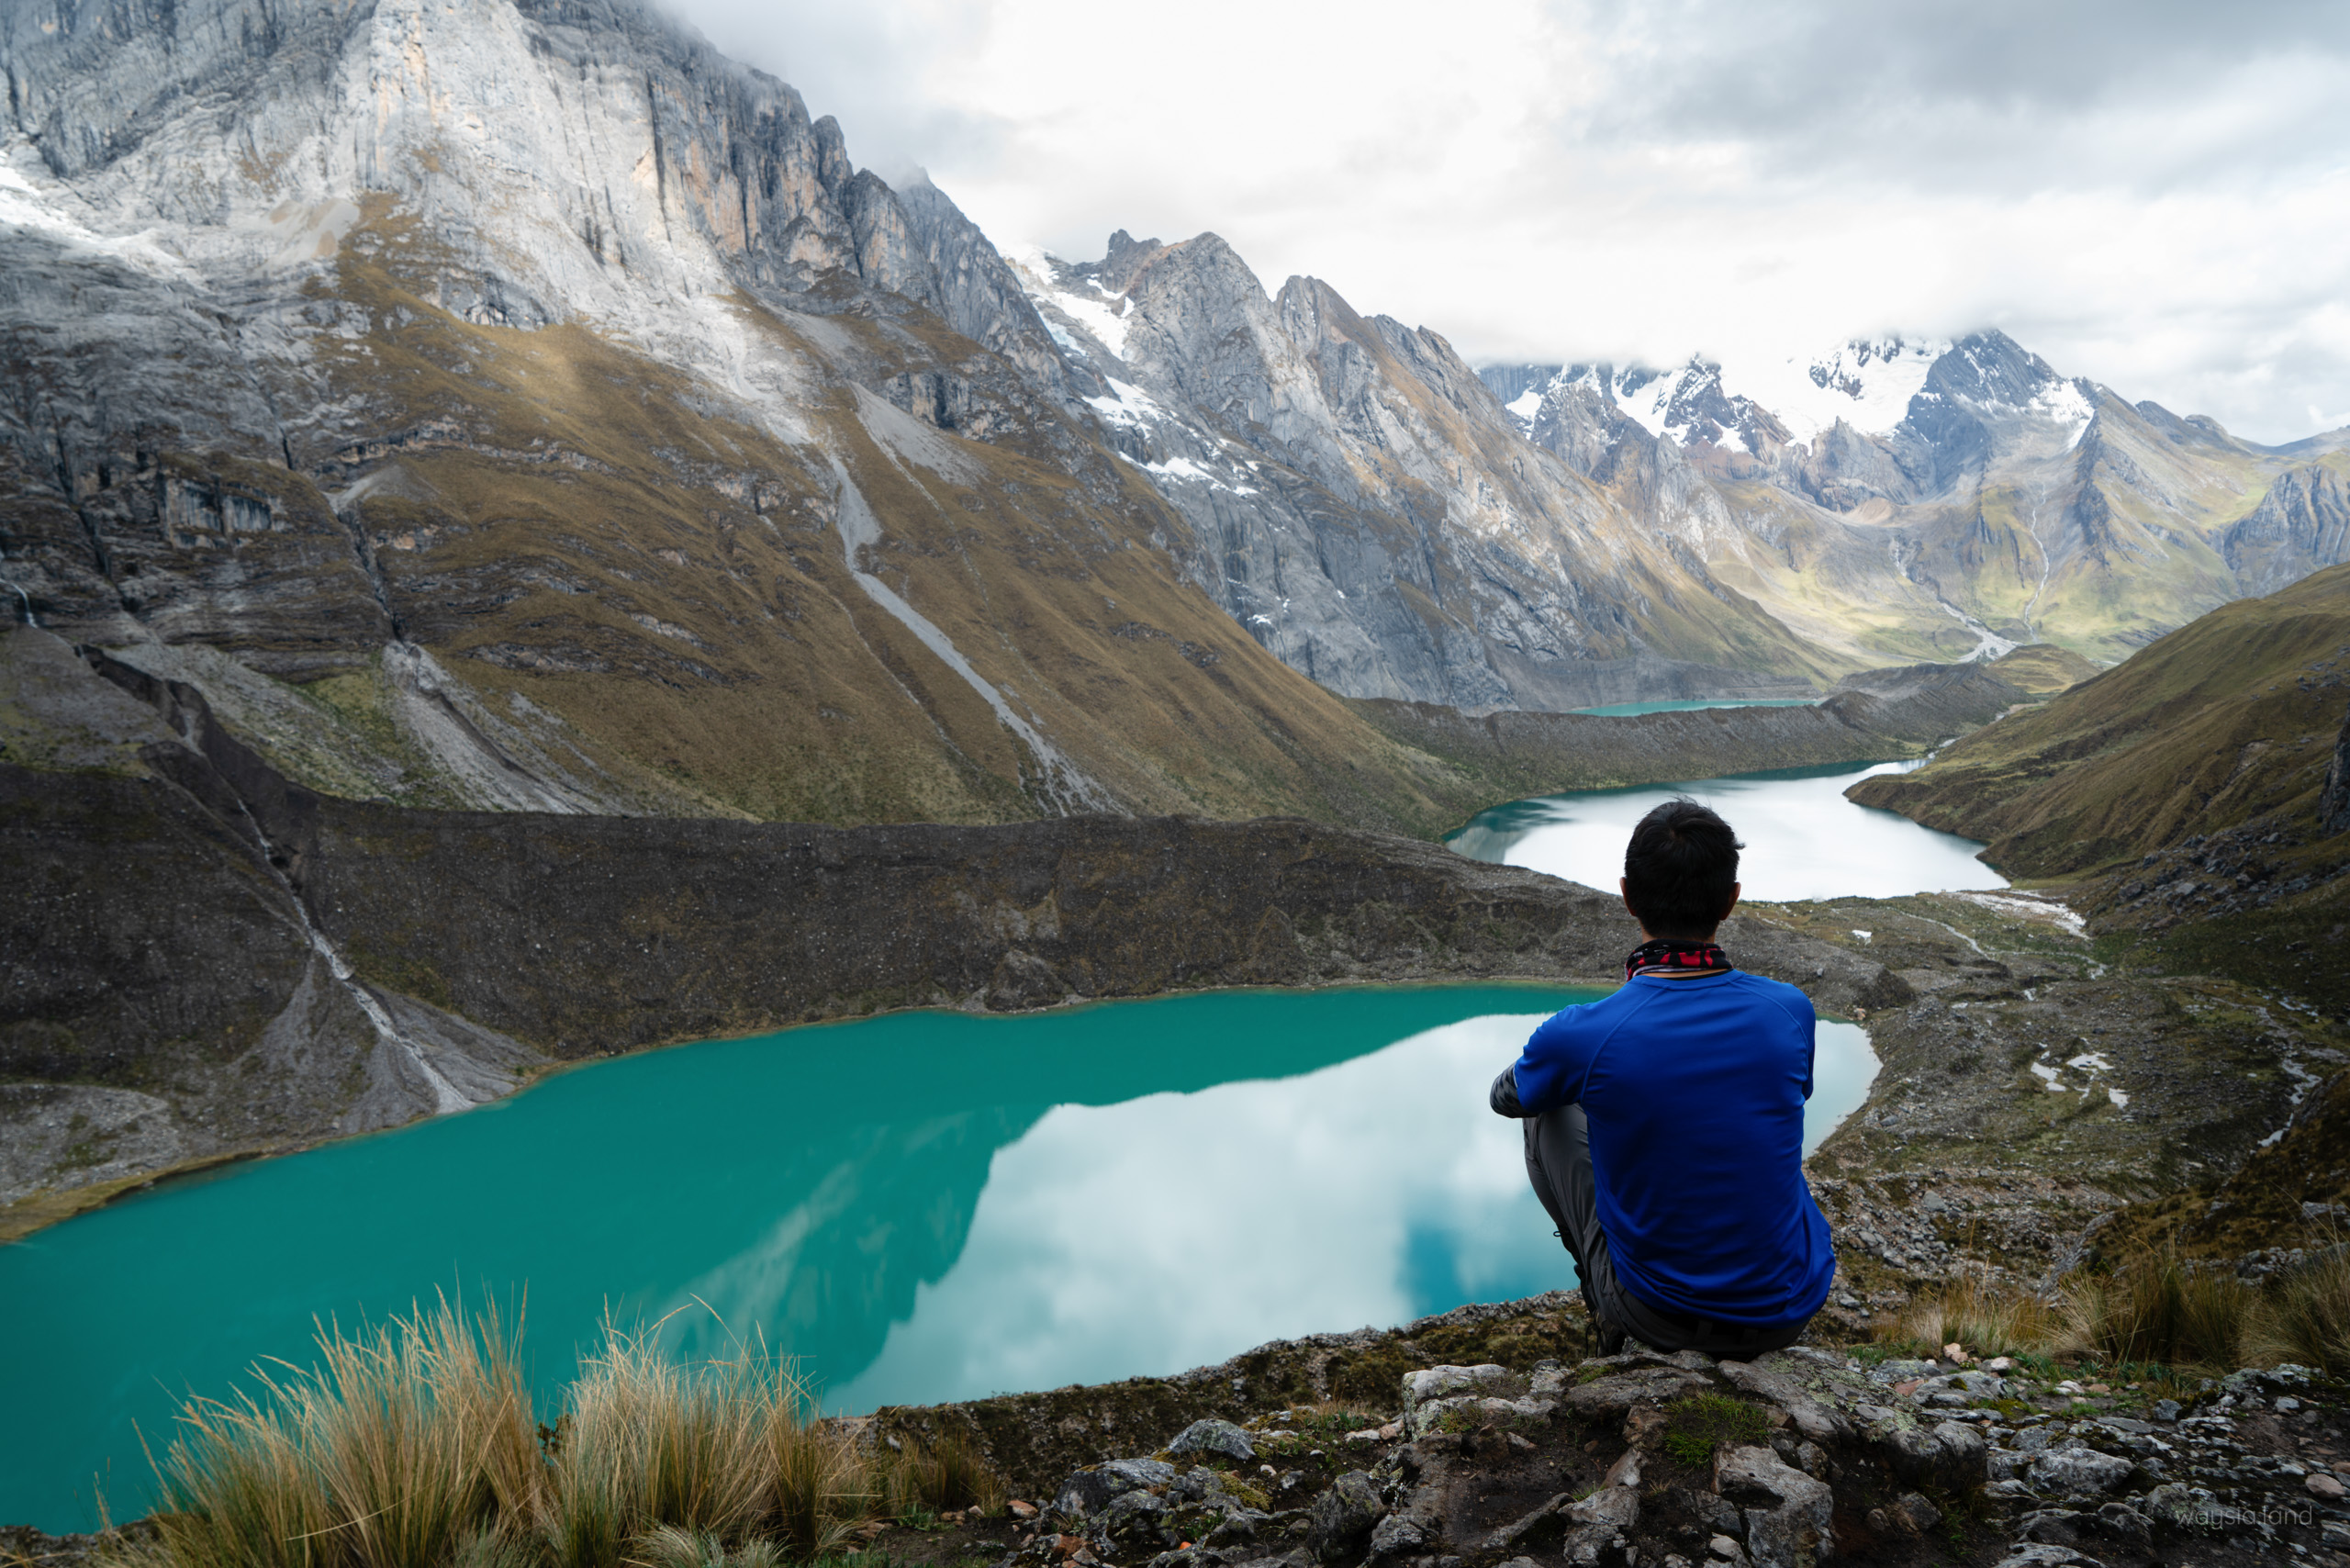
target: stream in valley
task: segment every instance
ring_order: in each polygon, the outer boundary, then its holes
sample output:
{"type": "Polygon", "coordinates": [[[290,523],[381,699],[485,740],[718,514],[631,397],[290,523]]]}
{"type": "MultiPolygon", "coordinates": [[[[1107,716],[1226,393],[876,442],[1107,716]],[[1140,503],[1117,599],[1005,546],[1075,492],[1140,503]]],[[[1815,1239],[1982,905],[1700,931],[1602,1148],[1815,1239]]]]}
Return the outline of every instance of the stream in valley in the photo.
{"type": "MultiPolygon", "coordinates": [[[[260,1357],[311,1364],[313,1323],[375,1321],[442,1291],[465,1303],[527,1293],[527,1344],[543,1417],[607,1314],[626,1326],[668,1317],[664,1338],[684,1356],[724,1355],[737,1334],[800,1357],[839,1411],[1181,1371],[1281,1338],[1369,1325],[1572,1284],[1572,1266],[1526,1184],[1517,1127],[1485,1109],[1486,1085],[1549,1011],[1599,993],[1554,988],[1438,986],[1212,992],[1005,1017],[922,1011],[639,1054],[558,1074],[502,1103],[393,1132],[183,1179],[0,1249],[0,1521],[77,1530],[95,1525],[94,1479],[117,1519],[144,1513],[151,1493],[140,1437],[162,1451],[181,1394],[228,1395],[260,1357]]],[[[1823,1023],[1807,1134],[1812,1144],[1863,1100],[1876,1061],[1859,1026],[1823,1023]]]]}

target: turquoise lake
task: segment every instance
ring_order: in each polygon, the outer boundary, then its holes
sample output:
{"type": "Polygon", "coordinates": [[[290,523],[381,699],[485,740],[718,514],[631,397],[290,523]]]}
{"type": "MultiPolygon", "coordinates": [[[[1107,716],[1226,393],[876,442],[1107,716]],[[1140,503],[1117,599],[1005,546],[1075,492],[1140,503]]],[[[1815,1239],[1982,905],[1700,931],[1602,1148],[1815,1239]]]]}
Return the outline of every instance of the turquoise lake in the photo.
{"type": "MultiPolygon", "coordinates": [[[[144,1512],[150,1476],[140,1435],[162,1447],[181,1394],[227,1395],[264,1356],[309,1365],[314,1322],[377,1320],[442,1289],[469,1303],[527,1293],[527,1343],[543,1417],[607,1313],[627,1325],[660,1319],[681,1355],[723,1354],[738,1334],[801,1358],[839,1412],[1161,1372],[1218,1361],[1271,1338],[1357,1327],[1572,1284],[1572,1266],[1526,1184],[1517,1127],[1484,1109],[1485,1087],[1542,1016],[1590,991],[1492,985],[1214,992],[1006,1017],[917,1012],[645,1053],[558,1074],[505,1102],[406,1129],[182,1180],[0,1249],[0,1522],[90,1529],[97,1483],[118,1519],[144,1512]]],[[[1823,1023],[1807,1136],[1813,1144],[1863,1099],[1876,1062],[1857,1025],[1823,1023]]]]}
{"type": "Polygon", "coordinates": [[[1921,891],[2000,890],[2009,880],[1975,857],[1984,845],[1919,825],[1891,812],[1854,804],[1842,792],[1863,778],[1916,767],[1916,761],[1804,768],[1521,800],[1482,812],[1446,841],[1455,851],[1473,858],[1536,869],[1606,890],[1617,887],[1629,830],[1654,806],[1681,795],[1701,801],[1721,813],[1745,843],[1740,868],[1745,898],[1782,902],[1840,897],[1895,898],[1921,891]]]}

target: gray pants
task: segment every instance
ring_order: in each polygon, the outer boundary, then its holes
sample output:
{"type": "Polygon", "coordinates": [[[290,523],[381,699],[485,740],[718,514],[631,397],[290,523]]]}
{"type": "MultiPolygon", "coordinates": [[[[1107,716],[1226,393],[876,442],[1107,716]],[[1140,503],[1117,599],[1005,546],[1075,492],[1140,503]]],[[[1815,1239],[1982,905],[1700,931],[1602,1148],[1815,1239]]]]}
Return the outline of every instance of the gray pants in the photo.
{"type": "Polygon", "coordinates": [[[1624,1329],[1632,1338],[1661,1351],[1694,1350],[1720,1358],[1743,1361],[1791,1345],[1799,1338],[1809,1321],[1760,1329],[1662,1312],[1625,1291],[1619,1284],[1596,1214],[1596,1193],[1586,1115],[1580,1106],[1572,1104],[1524,1121],[1526,1163],[1535,1193],[1557,1224],[1560,1236],[1576,1262],[1586,1308],[1595,1318],[1624,1329]]]}

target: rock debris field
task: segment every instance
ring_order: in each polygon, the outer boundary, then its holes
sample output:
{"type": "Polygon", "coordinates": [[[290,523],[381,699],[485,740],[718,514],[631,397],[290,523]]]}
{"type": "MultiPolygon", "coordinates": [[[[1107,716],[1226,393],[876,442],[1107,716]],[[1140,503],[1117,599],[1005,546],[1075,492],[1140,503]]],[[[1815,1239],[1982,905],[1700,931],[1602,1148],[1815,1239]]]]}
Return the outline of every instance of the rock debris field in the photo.
{"type": "Polygon", "coordinates": [[[1561,1564],[1794,1568],[1833,1559],[1869,1562],[1949,1562],[2035,1568],[2269,1562],[2350,1562],[2343,1386],[2292,1365],[2210,1380],[2186,1403],[2138,1391],[1921,1361],[1862,1361],[1837,1351],[1800,1347],[1746,1363],[1641,1351],[1515,1372],[1497,1364],[1425,1367],[1402,1377],[1400,1413],[1385,1418],[1325,1405],[1259,1415],[1242,1423],[1197,1419],[1154,1452],[1106,1460],[1070,1473],[1049,1502],[1013,1501],[1005,1521],[973,1519],[964,1554],[1001,1554],[1000,1568],[1550,1568],[1561,1564]]]}

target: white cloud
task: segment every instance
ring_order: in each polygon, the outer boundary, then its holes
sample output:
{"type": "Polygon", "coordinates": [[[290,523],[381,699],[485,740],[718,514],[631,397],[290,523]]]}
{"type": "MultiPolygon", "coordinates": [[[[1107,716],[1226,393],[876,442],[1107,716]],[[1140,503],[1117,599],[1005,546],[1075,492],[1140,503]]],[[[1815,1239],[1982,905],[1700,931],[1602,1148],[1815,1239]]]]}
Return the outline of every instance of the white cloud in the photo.
{"type": "Polygon", "coordinates": [[[800,86],[814,111],[840,117],[854,156],[884,173],[919,162],[997,239],[1091,257],[1113,227],[1171,239],[1215,230],[1272,285],[1292,271],[1326,277],[1360,308],[1436,328],[1474,358],[1776,357],[1883,330],[1942,335],[1997,324],[2064,369],[2273,442],[2311,433],[2311,409],[2350,406],[2350,9],[2339,6],[1985,3],[1887,6],[1865,0],[1751,8],[1716,0],[1646,5],[1483,0],[1445,7],[1209,0],[1181,7],[1117,7],[1074,0],[872,0],[863,6],[680,0],[716,43],[800,86]]]}

